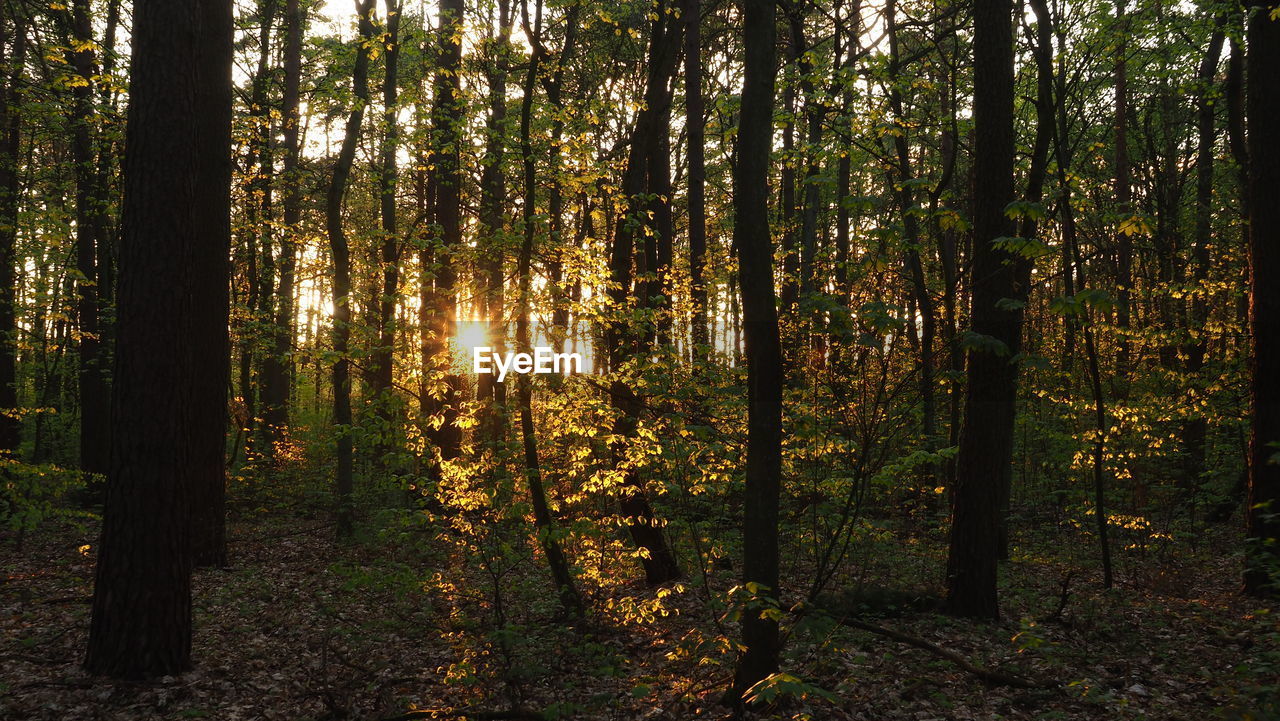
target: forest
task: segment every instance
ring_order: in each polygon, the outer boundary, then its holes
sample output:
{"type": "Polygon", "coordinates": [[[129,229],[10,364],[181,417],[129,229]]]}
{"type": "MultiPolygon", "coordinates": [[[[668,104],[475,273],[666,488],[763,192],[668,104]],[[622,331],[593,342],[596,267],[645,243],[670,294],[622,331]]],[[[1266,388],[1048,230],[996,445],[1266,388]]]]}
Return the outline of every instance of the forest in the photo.
{"type": "Polygon", "coordinates": [[[1268,0],[111,0],[0,0],[0,719],[364,721],[636,719],[1269,721],[1280,717],[1280,8],[1268,0]]]}

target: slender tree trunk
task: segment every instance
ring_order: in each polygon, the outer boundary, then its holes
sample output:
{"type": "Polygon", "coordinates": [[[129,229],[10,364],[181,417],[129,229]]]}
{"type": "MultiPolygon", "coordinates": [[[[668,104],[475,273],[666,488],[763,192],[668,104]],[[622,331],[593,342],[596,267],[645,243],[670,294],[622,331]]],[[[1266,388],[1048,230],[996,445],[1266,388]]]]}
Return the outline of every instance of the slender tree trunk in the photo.
{"type": "Polygon", "coordinates": [[[396,157],[399,145],[398,112],[398,61],[400,50],[399,30],[402,4],[399,0],[385,0],[386,18],[384,44],[385,70],[383,84],[383,135],[379,166],[379,201],[382,238],[380,253],[381,285],[377,301],[379,338],[372,362],[372,393],[381,425],[374,463],[380,466],[385,465],[385,457],[394,445],[395,419],[396,415],[393,394],[394,369],[393,364],[396,335],[395,314],[399,289],[401,245],[397,227],[396,199],[398,170],[396,157]]]}
{"type": "MultiPolygon", "coordinates": [[[[768,183],[774,100],[775,49],[775,9],[771,0],[744,0],[743,39],[745,50],[743,92],[737,142],[737,163],[734,175],[734,240],[737,250],[748,367],[748,429],[743,528],[743,584],[751,595],[773,607],[780,599],[779,570],[778,503],[781,483],[782,395],[783,371],[777,307],[774,290],[773,249],[767,214],[768,183]]],[[[740,700],[751,687],[777,670],[781,646],[776,615],[760,613],[764,608],[751,605],[744,611],[742,623],[744,651],[738,661],[730,698],[740,700]]]]}
{"type": "Polygon", "coordinates": [[[210,382],[193,380],[197,375],[213,373],[227,360],[226,345],[216,345],[225,334],[227,317],[222,313],[217,334],[213,324],[228,280],[212,257],[227,259],[229,210],[231,3],[220,0],[171,1],[139,0],[133,10],[133,53],[128,124],[129,151],[124,160],[124,234],[120,250],[118,346],[112,408],[112,450],[85,668],[122,679],[181,673],[191,666],[191,503],[205,501],[214,418],[224,419],[225,401],[215,406],[210,382]]]}
{"type": "Polygon", "coordinates": [[[97,474],[105,473],[107,467],[109,435],[109,392],[105,373],[99,314],[99,291],[102,279],[98,271],[99,238],[106,235],[105,209],[106,195],[98,185],[97,160],[91,128],[93,113],[93,77],[98,73],[92,50],[93,34],[88,0],[76,0],[71,5],[70,34],[81,50],[67,52],[67,60],[84,81],[72,89],[72,152],[76,182],[76,221],[77,314],[79,322],[79,374],[81,417],[80,449],[82,470],[97,474]]]}
{"type": "MultiPolygon", "coordinates": [[[[1209,248],[1212,230],[1214,162],[1217,131],[1215,120],[1215,78],[1225,40],[1226,13],[1219,15],[1198,75],[1200,87],[1197,103],[1197,139],[1195,219],[1192,255],[1192,279],[1194,287],[1187,330],[1190,340],[1184,348],[1185,366],[1198,396],[1201,392],[1201,377],[1207,353],[1207,339],[1205,325],[1208,315],[1210,291],[1207,285],[1211,261],[1209,248]]],[[[1184,451],[1183,480],[1188,490],[1197,494],[1205,465],[1205,445],[1208,425],[1205,416],[1198,413],[1183,422],[1182,443],[1184,451]]]]}
{"type": "Polygon", "coordinates": [[[435,78],[435,103],[432,113],[432,129],[435,175],[432,189],[434,224],[440,231],[440,252],[433,258],[435,270],[434,287],[430,292],[431,307],[428,348],[428,367],[440,375],[445,386],[442,399],[423,398],[430,414],[441,414],[443,420],[428,432],[443,461],[458,457],[461,447],[461,432],[456,423],[461,388],[460,379],[449,370],[448,341],[454,335],[456,320],[456,270],[453,256],[462,248],[461,186],[464,176],[460,163],[464,106],[461,95],[461,42],[464,7],[461,0],[442,0],[439,6],[439,39],[437,71],[435,78]]]}
{"type": "Polygon", "coordinates": [[[282,129],[284,160],[282,172],[283,190],[283,232],[281,236],[274,318],[271,334],[271,347],[264,360],[262,386],[263,421],[269,442],[267,452],[273,454],[289,421],[290,373],[290,356],[294,340],[295,309],[294,300],[298,234],[301,220],[302,195],[298,173],[300,150],[300,113],[301,47],[306,12],[300,0],[286,0],[285,14],[286,34],[283,60],[282,129]]]}
{"type": "Polygon", "coordinates": [[[1025,297],[1026,289],[1018,284],[1020,258],[995,244],[998,238],[1013,236],[1014,229],[1004,210],[1013,197],[1014,148],[1012,3],[1007,0],[975,0],[974,13],[974,245],[972,261],[971,323],[973,332],[986,341],[968,352],[965,420],[960,440],[952,502],[952,524],[947,571],[947,611],[958,616],[995,619],[999,615],[996,586],[997,574],[1000,483],[1012,455],[1017,383],[1016,357],[1020,347],[1022,312],[1002,301],[1025,297]]]}
{"type": "Polygon", "coordinates": [[[704,276],[706,268],[705,143],[704,103],[702,93],[701,27],[700,22],[701,0],[683,0],[682,12],[685,20],[684,67],[685,75],[685,124],[687,141],[688,183],[687,193],[690,284],[692,310],[691,331],[692,355],[695,365],[708,361],[711,345],[708,324],[708,295],[704,276]]]}
{"type": "MultiPolygon", "coordinates": [[[[1116,0],[1116,18],[1118,26],[1115,64],[1114,171],[1116,205],[1121,214],[1133,213],[1127,126],[1128,122],[1127,56],[1129,51],[1126,11],[1126,0],[1116,0]]],[[[1115,237],[1117,252],[1116,280],[1117,300],[1116,308],[1117,344],[1115,387],[1119,398],[1127,397],[1127,382],[1132,353],[1129,335],[1131,320],[1132,262],[1133,249],[1131,235],[1124,232],[1118,232],[1115,237]]]]}
{"type": "MultiPolygon", "coordinates": [[[[674,45],[664,31],[665,23],[660,19],[653,22],[644,107],[638,112],[621,189],[629,209],[617,218],[610,260],[609,298],[615,312],[626,309],[633,282],[632,266],[636,255],[634,246],[635,222],[642,207],[634,207],[645,188],[646,154],[655,134],[666,130],[659,124],[667,79],[674,70],[677,54],[674,45]]],[[[621,512],[628,518],[629,531],[637,547],[642,549],[641,560],[648,583],[663,583],[679,577],[680,569],[674,553],[651,507],[636,469],[626,468],[624,483],[626,490],[620,501],[621,512]]],[[[626,360],[642,351],[645,345],[643,335],[623,320],[614,320],[607,324],[605,345],[608,350],[610,371],[616,375],[610,387],[611,402],[618,415],[614,431],[620,441],[612,449],[614,464],[618,464],[623,455],[626,443],[634,438],[643,402],[630,384],[617,375],[626,360]]],[[[643,295],[644,283],[638,283],[637,293],[643,295]]],[[[640,253],[641,267],[645,256],[640,253]]]]}
{"type": "MultiPolygon", "coordinates": [[[[532,409],[532,384],[528,374],[520,374],[517,387],[527,486],[534,513],[534,520],[539,543],[545,554],[563,606],[577,616],[583,613],[582,602],[558,539],[547,501],[537,447],[537,441],[532,409]]],[[[516,321],[516,344],[519,352],[532,353],[530,333],[530,302],[532,279],[532,260],[536,230],[535,220],[537,175],[531,140],[533,99],[541,52],[535,48],[526,76],[520,122],[521,153],[524,178],[523,235],[517,266],[519,305],[516,321]]],[[[537,0],[533,37],[540,40],[542,16],[542,2],[537,0]]]]}
{"type": "Polygon", "coordinates": [[[1280,204],[1274,201],[1280,197],[1280,72],[1280,23],[1271,18],[1268,4],[1250,6],[1248,23],[1246,111],[1249,125],[1247,139],[1249,172],[1250,334],[1254,345],[1251,366],[1251,424],[1247,518],[1246,563],[1243,588],[1252,595],[1276,595],[1276,570],[1280,563],[1280,483],[1280,465],[1272,461],[1280,435],[1280,204]]]}
{"type": "MultiPolygon", "coordinates": [[[[505,351],[504,296],[506,241],[505,207],[506,185],[503,163],[507,122],[507,65],[510,60],[510,41],[512,18],[508,0],[499,0],[498,36],[492,42],[492,57],[487,72],[490,110],[486,125],[486,148],[482,166],[480,220],[483,231],[482,241],[486,249],[482,273],[485,318],[488,323],[488,339],[500,354],[505,351]]],[[[489,404],[482,429],[483,437],[496,441],[503,437],[505,430],[505,383],[498,383],[496,374],[484,374],[477,378],[477,399],[489,404]]]]}
{"type": "MultiPolygon", "coordinates": [[[[898,132],[894,133],[893,144],[897,168],[891,192],[895,186],[903,222],[906,262],[911,281],[910,291],[920,318],[920,328],[918,384],[921,401],[921,438],[926,451],[935,448],[936,427],[935,422],[936,410],[933,349],[936,332],[936,322],[932,299],[928,289],[920,248],[921,240],[913,190],[908,183],[914,176],[910,159],[902,96],[898,83],[901,82],[896,1],[890,0],[885,9],[889,28],[889,100],[894,122],[898,124],[898,132]]],[[[924,469],[920,481],[922,487],[932,487],[933,469],[930,465],[924,469]]]]}
{"type": "Polygon", "coordinates": [[[18,162],[21,144],[21,124],[19,87],[26,58],[26,26],[24,17],[15,14],[11,20],[0,20],[0,66],[9,69],[3,96],[0,100],[0,218],[0,454],[16,455],[21,443],[21,421],[9,412],[16,410],[18,403],[16,380],[17,342],[16,308],[17,278],[15,270],[17,229],[20,189],[18,162]]]}
{"type": "Polygon", "coordinates": [[[333,421],[337,435],[336,508],[337,532],[340,537],[349,537],[353,531],[354,519],[353,498],[353,449],[350,375],[351,299],[351,262],[349,245],[344,231],[342,214],[344,195],[351,171],[364,112],[369,100],[367,81],[369,58],[369,44],[374,35],[372,16],[375,0],[358,0],[359,36],[353,72],[354,107],[349,111],[342,143],[335,163],[326,201],[326,228],[331,250],[333,307],[333,348],[336,358],[332,367],[333,421]]]}

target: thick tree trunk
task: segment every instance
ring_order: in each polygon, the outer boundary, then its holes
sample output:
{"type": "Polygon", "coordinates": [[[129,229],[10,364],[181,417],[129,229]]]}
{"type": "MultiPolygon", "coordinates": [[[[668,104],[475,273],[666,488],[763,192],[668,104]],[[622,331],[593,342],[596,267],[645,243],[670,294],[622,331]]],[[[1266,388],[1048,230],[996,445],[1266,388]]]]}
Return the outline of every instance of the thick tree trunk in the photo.
{"type": "Polygon", "coordinates": [[[193,397],[192,522],[192,561],[198,567],[227,565],[225,522],[226,494],[226,432],[231,349],[229,331],[231,260],[231,206],[232,42],[233,26],[231,4],[222,0],[203,0],[205,24],[201,32],[196,125],[198,157],[196,173],[198,199],[193,208],[196,235],[192,257],[192,295],[200,301],[191,306],[191,393],[193,397]]]}
{"type": "Polygon", "coordinates": [[[1018,285],[1019,258],[996,245],[996,239],[1013,235],[1014,229],[1004,210],[1013,197],[1014,148],[1012,3],[1007,0],[975,0],[974,13],[974,245],[972,263],[971,326],[983,342],[968,352],[964,426],[961,433],[952,501],[952,524],[947,571],[947,610],[954,615],[993,619],[999,616],[996,587],[997,573],[1000,487],[1004,469],[1011,462],[1017,383],[1016,356],[1020,347],[1022,312],[1001,301],[1025,297],[1026,288],[1018,285]]]}
{"type": "Polygon", "coordinates": [[[326,201],[326,228],[331,250],[333,307],[333,348],[336,358],[332,368],[333,422],[336,435],[337,464],[335,486],[337,497],[336,519],[338,537],[349,537],[353,531],[354,519],[353,498],[353,451],[349,348],[351,333],[351,262],[349,245],[344,231],[342,213],[344,195],[351,171],[364,112],[369,100],[367,79],[369,60],[369,44],[374,34],[372,16],[375,0],[360,0],[357,5],[359,20],[359,37],[353,72],[354,105],[347,118],[343,140],[335,163],[326,201]]]}
{"type": "Polygon", "coordinates": [[[1276,569],[1280,566],[1280,464],[1271,461],[1278,451],[1273,444],[1280,442],[1280,204],[1274,201],[1280,197],[1280,72],[1280,23],[1270,17],[1268,4],[1251,7],[1248,25],[1246,110],[1248,122],[1250,261],[1250,334],[1254,345],[1251,369],[1251,423],[1247,523],[1245,591],[1255,595],[1276,595],[1276,569]]]}
{"type": "MultiPolygon", "coordinates": [[[[220,255],[225,264],[230,240],[220,219],[229,219],[229,189],[213,181],[229,171],[231,3],[220,0],[139,0],[133,9],[133,57],[128,124],[129,151],[124,160],[124,198],[118,305],[119,328],[112,410],[112,450],[85,668],[90,671],[128,679],[178,673],[190,667],[191,631],[191,503],[203,500],[211,458],[213,418],[224,418],[225,399],[215,407],[209,383],[192,379],[217,370],[198,357],[209,354],[215,319],[225,335],[227,317],[214,318],[227,278],[210,259],[220,255]]],[[[225,347],[215,347],[214,367],[226,361],[225,347]]]]}
{"type": "MultiPolygon", "coordinates": [[[[754,597],[773,607],[780,599],[779,571],[778,505],[781,482],[782,397],[783,369],[774,286],[773,247],[767,215],[768,183],[774,100],[775,50],[775,9],[771,0],[744,0],[743,36],[745,49],[744,80],[734,177],[735,241],[738,258],[748,370],[748,429],[743,528],[743,584],[754,597]]],[[[744,653],[738,659],[731,696],[735,701],[754,685],[777,670],[781,646],[776,615],[759,613],[763,608],[752,604],[742,615],[744,653]]]]}

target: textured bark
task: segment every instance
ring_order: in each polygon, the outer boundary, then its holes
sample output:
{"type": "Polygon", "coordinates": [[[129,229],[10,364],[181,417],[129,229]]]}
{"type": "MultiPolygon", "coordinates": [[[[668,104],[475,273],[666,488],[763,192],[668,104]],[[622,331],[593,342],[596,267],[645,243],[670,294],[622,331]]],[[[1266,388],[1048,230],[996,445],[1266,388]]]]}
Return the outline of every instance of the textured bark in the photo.
{"type": "Polygon", "coordinates": [[[1017,299],[1027,291],[1017,286],[1017,257],[994,245],[996,238],[1013,236],[1014,227],[1003,211],[1013,197],[1014,148],[1012,3],[1007,0],[974,0],[974,138],[973,157],[974,189],[971,321],[972,331],[984,341],[968,351],[964,425],[961,433],[952,500],[952,525],[947,570],[947,610],[957,616],[997,619],[997,572],[1000,484],[1005,468],[1011,461],[1018,367],[1013,362],[1020,348],[1022,312],[1001,303],[1002,299],[1017,299]]]}
{"type": "Polygon", "coordinates": [[[351,171],[364,112],[368,102],[368,87],[369,43],[374,34],[372,16],[375,0],[361,0],[357,5],[359,20],[359,38],[353,73],[353,87],[354,105],[347,118],[343,140],[335,164],[326,200],[326,228],[331,250],[333,306],[333,348],[336,358],[332,368],[333,418],[336,435],[337,463],[335,485],[337,496],[336,520],[338,536],[349,537],[353,530],[353,451],[349,345],[351,334],[351,261],[349,245],[344,231],[342,214],[344,195],[351,171]]]}
{"type": "Polygon", "coordinates": [[[200,36],[196,100],[195,143],[199,153],[195,167],[197,198],[192,210],[195,220],[192,258],[191,293],[199,301],[192,304],[189,322],[193,443],[191,467],[192,559],[196,567],[227,565],[225,521],[226,495],[225,451],[231,347],[228,326],[230,307],[231,200],[232,46],[233,25],[231,3],[224,0],[202,0],[204,24],[200,36]]]}
{"type": "MultiPolygon", "coordinates": [[[[773,247],[767,215],[768,181],[774,100],[775,47],[775,9],[771,0],[744,0],[743,37],[745,49],[743,93],[736,151],[737,159],[734,175],[734,241],[738,255],[748,373],[748,429],[743,527],[743,585],[758,588],[758,595],[776,603],[779,593],[778,499],[781,482],[781,424],[783,369],[774,286],[773,247]]],[[[758,607],[746,609],[742,622],[744,652],[738,660],[731,696],[739,700],[748,689],[777,670],[781,646],[776,617],[761,615],[758,607]]]]}
{"type": "Polygon", "coordinates": [[[1278,451],[1273,444],[1280,442],[1280,204],[1274,201],[1280,197],[1280,72],[1280,23],[1269,18],[1269,6],[1253,7],[1248,23],[1246,107],[1248,130],[1250,258],[1250,333],[1253,343],[1251,370],[1251,426],[1249,456],[1245,590],[1254,595],[1276,595],[1275,574],[1280,565],[1280,464],[1270,461],[1278,451]]]}
{"type": "Polygon", "coordinates": [[[213,286],[218,274],[199,264],[214,255],[214,243],[224,243],[220,228],[201,227],[215,216],[229,215],[229,205],[209,208],[227,195],[207,183],[230,157],[229,132],[220,122],[230,117],[231,3],[220,0],[139,0],[133,9],[133,57],[124,173],[123,234],[119,256],[118,339],[112,405],[112,449],[85,667],[90,671],[127,679],[178,673],[190,667],[191,631],[191,503],[208,459],[210,416],[222,416],[226,403],[215,409],[194,376],[210,369],[196,358],[208,352],[209,322],[218,303],[213,286]],[[226,78],[226,88],[208,87],[217,78],[226,78]]]}

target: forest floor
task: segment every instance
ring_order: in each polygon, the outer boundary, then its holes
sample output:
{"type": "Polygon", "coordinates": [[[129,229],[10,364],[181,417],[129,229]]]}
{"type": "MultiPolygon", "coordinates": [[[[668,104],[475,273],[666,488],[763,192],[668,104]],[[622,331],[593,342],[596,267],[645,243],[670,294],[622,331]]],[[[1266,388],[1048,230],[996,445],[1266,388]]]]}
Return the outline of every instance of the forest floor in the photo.
{"type": "MultiPolygon", "coordinates": [[[[79,668],[88,628],[96,527],[85,521],[53,521],[22,539],[0,538],[0,719],[465,719],[720,719],[728,715],[717,702],[730,675],[734,629],[711,604],[731,576],[692,579],[672,593],[624,583],[590,599],[598,614],[576,625],[556,618],[553,606],[510,595],[495,610],[493,594],[449,581],[448,574],[386,539],[337,544],[323,520],[266,517],[230,525],[232,568],[196,572],[194,671],[145,684],[115,683],[88,676],[79,668]]],[[[1280,681],[1280,629],[1275,608],[1237,594],[1239,556],[1220,552],[1235,536],[1223,528],[1220,540],[1159,558],[1119,554],[1119,586],[1102,593],[1088,565],[1072,568],[1061,558],[1017,553],[1002,571],[1003,621],[992,625],[961,622],[927,611],[901,610],[869,620],[960,654],[974,664],[1033,680],[1041,689],[991,685],[934,653],[885,636],[833,623],[799,623],[789,632],[786,670],[796,676],[786,703],[752,718],[895,720],[966,719],[1276,719],[1280,681]]],[[[920,569],[934,567],[944,548],[936,539],[911,552],[920,569]]],[[[541,569],[514,568],[493,574],[494,587],[512,581],[506,574],[541,576],[541,569]]],[[[910,575],[913,561],[882,560],[910,575]]],[[[1040,545],[1060,552],[1073,544],[1060,539],[1040,545]]]]}

